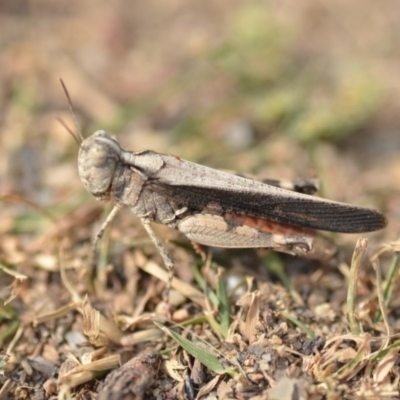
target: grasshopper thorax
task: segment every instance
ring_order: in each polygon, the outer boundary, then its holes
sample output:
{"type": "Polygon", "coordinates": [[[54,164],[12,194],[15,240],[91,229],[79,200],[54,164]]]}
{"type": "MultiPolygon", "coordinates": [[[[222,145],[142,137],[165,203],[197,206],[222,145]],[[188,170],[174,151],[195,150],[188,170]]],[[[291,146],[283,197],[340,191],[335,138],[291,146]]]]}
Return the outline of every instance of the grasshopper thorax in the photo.
{"type": "Polygon", "coordinates": [[[80,178],[84,185],[87,191],[100,200],[108,199],[115,170],[120,160],[121,152],[121,148],[117,141],[113,139],[104,131],[97,131],[82,142],[80,146],[78,161],[78,170],[80,178]]]}

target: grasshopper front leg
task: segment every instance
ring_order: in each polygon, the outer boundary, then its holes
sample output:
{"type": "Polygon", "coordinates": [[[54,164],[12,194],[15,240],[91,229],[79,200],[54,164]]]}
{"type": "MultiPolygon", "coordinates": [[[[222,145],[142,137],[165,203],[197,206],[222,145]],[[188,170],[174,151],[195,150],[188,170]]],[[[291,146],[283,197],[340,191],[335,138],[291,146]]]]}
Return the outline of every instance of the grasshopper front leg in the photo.
{"type": "Polygon", "coordinates": [[[102,238],[106,229],[112,222],[116,216],[117,214],[123,206],[124,205],[120,203],[116,203],[111,211],[108,215],[106,219],[101,226],[94,239],[92,243],[90,260],[90,264],[88,265],[92,266],[95,264],[96,254],[97,247],[99,242],[102,238]]]}
{"type": "Polygon", "coordinates": [[[151,227],[152,220],[148,218],[144,218],[140,218],[140,219],[147,233],[160,254],[163,260],[165,266],[168,272],[168,280],[166,290],[164,296],[164,301],[168,302],[170,289],[171,287],[172,281],[174,274],[174,265],[171,257],[163,244],[157,237],[151,227]]]}

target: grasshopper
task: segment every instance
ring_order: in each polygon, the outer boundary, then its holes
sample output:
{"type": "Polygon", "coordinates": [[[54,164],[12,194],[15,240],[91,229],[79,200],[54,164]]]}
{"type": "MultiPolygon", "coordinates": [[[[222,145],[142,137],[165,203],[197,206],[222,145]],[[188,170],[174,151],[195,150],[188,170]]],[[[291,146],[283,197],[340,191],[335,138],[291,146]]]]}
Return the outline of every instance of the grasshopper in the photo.
{"type": "Polygon", "coordinates": [[[312,249],[314,230],[320,230],[349,233],[369,232],[384,228],[387,224],[386,218],[377,211],[333,201],[263,183],[187,161],[175,156],[158,153],[150,150],[136,152],[123,150],[117,141],[101,130],[81,141],[78,162],[79,175],[87,191],[99,200],[114,200],[115,205],[96,237],[95,242],[99,240],[107,227],[120,209],[126,205],[140,219],[149,236],[161,255],[167,270],[172,271],[173,263],[167,251],[152,229],[151,222],[164,224],[181,232],[192,241],[204,245],[227,248],[266,248],[295,255],[303,255],[312,249]]]}
{"type": "MultiPolygon", "coordinates": [[[[116,140],[101,129],[85,139],[80,134],[78,164],[79,176],[86,190],[98,200],[113,200],[115,204],[96,236],[93,245],[94,250],[105,230],[122,207],[126,206],[140,219],[151,240],[160,254],[169,273],[169,284],[173,276],[173,262],[164,245],[156,236],[151,226],[153,222],[164,224],[183,233],[190,240],[203,245],[226,248],[265,248],[301,256],[311,251],[316,230],[350,233],[359,233],[380,230],[388,224],[385,216],[374,210],[329,200],[307,194],[316,191],[311,181],[303,181],[281,188],[278,181],[270,180],[266,183],[203,166],[177,157],[148,150],[140,152],[125,151],[116,140]]],[[[63,82],[62,84],[72,111],[72,104],[63,82]]]]}

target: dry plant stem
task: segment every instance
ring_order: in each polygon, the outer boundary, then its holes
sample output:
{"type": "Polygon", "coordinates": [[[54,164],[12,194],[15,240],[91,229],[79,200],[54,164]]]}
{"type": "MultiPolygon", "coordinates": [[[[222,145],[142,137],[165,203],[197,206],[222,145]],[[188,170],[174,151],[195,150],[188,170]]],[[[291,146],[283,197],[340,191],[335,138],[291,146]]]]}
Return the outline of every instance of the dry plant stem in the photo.
{"type": "MultiPolygon", "coordinates": [[[[400,242],[396,241],[389,244],[385,244],[373,254],[370,258],[371,263],[374,265],[375,260],[378,260],[381,255],[387,252],[394,252],[393,256],[386,281],[383,291],[384,303],[386,308],[389,306],[392,294],[393,288],[395,284],[396,277],[398,276],[399,266],[399,262],[400,242]]],[[[380,321],[382,315],[379,310],[375,316],[375,321],[380,321]]]]}
{"type": "Polygon", "coordinates": [[[384,290],[384,294],[385,306],[388,307],[389,305],[393,289],[393,285],[395,281],[396,277],[398,277],[399,263],[399,253],[395,253],[393,256],[392,262],[389,269],[389,273],[388,276],[384,290]]]}
{"type": "Polygon", "coordinates": [[[59,266],[61,278],[63,284],[70,294],[72,298],[73,302],[81,302],[82,300],[81,296],[79,294],[71,284],[67,277],[66,270],[65,271],[64,256],[62,246],[60,246],[59,251],[59,266]]]}
{"type": "Polygon", "coordinates": [[[244,328],[243,333],[247,340],[251,343],[254,341],[257,334],[257,327],[260,307],[259,302],[259,292],[255,293],[252,293],[252,297],[249,309],[247,313],[244,328]]]}
{"type": "Polygon", "coordinates": [[[6,353],[9,354],[11,353],[21,337],[23,336],[24,331],[25,327],[24,326],[20,326],[14,336],[12,340],[9,344],[6,350],[6,353]]]}
{"type": "Polygon", "coordinates": [[[58,381],[59,385],[64,385],[69,388],[72,388],[89,381],[103,374],[107,371],[114,368],[118,367],[120,364],[120,359],[119,355],[111,355],[109,357],[86,364],[80,365],[72,370],[66,375],[60,377],[58,381]]]}
{"type": "Polygon", "coordinates": [[[96,309],[92,307],[87,297],[86,297],[83,303],[81,303],[78,309],[82,314],[84,319],[83,323],[84,325],[84,333],[88,336],[91,341],[96,339],[100,336],[100,332],[104,333],[108,339],[112,342],[116,344],[120,344],[120,341],[123,336],[123,334],[114,322],[109,320],[105,317],[96,309]]]}
{"type": "Polygon", "coordinates": [[[369,360],[369,356],[371,352],[371,338],[369,334],[362,335],[357,343],[357,347],[356,352],[354,356],[351,360],[347,362],[337,371],[332,375],[336,378],[340,380],[350,380],[358,373],[368,364],[369,360]]]}
{"type": "MultiPolygon", "coordinates": [[[[20,290],[20,284],[25,281],[28,277],[25,275],[19,273],[3,265],[0,260],[0,271],[1,271],[8,275],[13,277],[14,281],[12,283],[9,287],[11,289],[11,293],[8,299],[4,300],[3,305],[5,306],[10,303],[17,297],[20,290]]],[[[4,335],[4,330],[3,333],[4,335]]]]}
{"type": "Polygon", "coordinates": [[[0,389],[0,399],[5,399],[7,394],[11,391],[16,384],[16,382],[11,379],[7,379],[4,383],[2,387],[0,389]]]}
{"type": "Polygon", "coordinates": [[[36,326],[42,323],[44,323],[48,321],[52,321],[60,318],[70,312],[77,309],[80,306],[81,302],[79,301],[77,302],[73,302],[68,304],[48,313],[42,314],[35,316],[34,320],[33,321],[33,325],[36,326]]]}
{"type": "Polygon", "coordinates": [[[0,270],[6,274],[13,277],[14,279],[19,281],[21,282],[25,281],[28,277],[27,276],[9,268],[0,261],[0,270]]]}
{"type": "Polygon", "coordinates": [[[390,339],[391,333],[392,335],[391,330],[388,319],[386,309],[384,297],[382,289],[382,278],[380,265],[379,258],[377,257],[372,260],[371,261],[373,267],[376,273],[377,283],[377,292],[380,309],[381,314],[384,322],[388,338],[387,339],[386,345],[387,345],[390,339]]]}
{"type": "MultiPolygon", "coordinates": [[[[174,276],[171,283],[171,287],[173,288],[202,307],[203,309],[207,307],[206,306],[205,298],[204,294],[189,284],[175,277],[174,276]]],[[[170,277],[168,272],[155,263],[153,262],[139,262],[138,265],[141,269],[153,276],[165,282],[168,282],[170,277]]]]}
{"type": "Polygon", "coordinates": [[[159,328],[155,328],[153,329],[148,329],[141,331],[135,332],[131,334],[123,336],[120,341],[121,345],[126,346],[133,346],[138,344],[139,343],[149,342],[161,340],[164,334],[163,333],[159,328]]]}
{"type": "Polygon", "coordinates": [[[356,244],[352,259],[350,270],[349,286],[347,294],[347,315],[350,326],[352,333],[359,335],[361,331],[355,317],[355,303],[357,287],[359,272],[361,261],[365,253],[369,241],[365,238],[359,238],[356,244]]]}
{"type": "Polygon", "coordinates": [[[388,252],[394,252],[392,262],[390,266],[388,275],[386,280],[386,284],[384,290],[384,294],[385,306],[388,307],[390,302],[392,292],[396,277],[398,277],[399,265],[399,260],[400,244],[399,239],[397,241],[393,242],[388,245],[385,245],[379,250],[371,257],[371,263],[374,259],[378,259],[383,253],[388,252]]]}

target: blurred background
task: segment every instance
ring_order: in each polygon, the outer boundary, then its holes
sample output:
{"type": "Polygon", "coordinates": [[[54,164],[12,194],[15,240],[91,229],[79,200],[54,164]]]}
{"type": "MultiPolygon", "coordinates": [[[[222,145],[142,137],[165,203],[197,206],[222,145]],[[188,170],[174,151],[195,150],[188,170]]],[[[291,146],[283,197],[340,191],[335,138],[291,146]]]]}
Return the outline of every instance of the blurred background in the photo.
{"type": "Polygon", "coordinates": [[[382,3],[371,0],[248,1],[243,0],[175,1],[97,1],[3,0],[0,4],[0,188],[0,235],[10,241],[13,234],[42,234],[50,222],[33,205],[46,210],[56,220],[92,202],[79,180],[76,165],[78,146],[56,118],[61,118],[72,128],[73,124],[59,79],[63,79],[71,95],[78,126],[86,137],[99,128],[117,136],[124,149],[137,150],[149,149],[172,154],[216,168],[232,169],[271,178],[320,178],[322,195],[337,200],[380,209],[388,215],[390,224],[386,231],[376,234],[379,239],[393,240],[397,237],[400,196],[399,118],[400,98],[400,4],[394,0],[382,3]]]}

